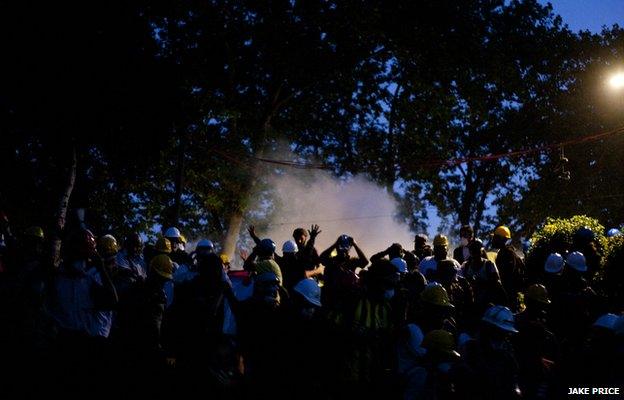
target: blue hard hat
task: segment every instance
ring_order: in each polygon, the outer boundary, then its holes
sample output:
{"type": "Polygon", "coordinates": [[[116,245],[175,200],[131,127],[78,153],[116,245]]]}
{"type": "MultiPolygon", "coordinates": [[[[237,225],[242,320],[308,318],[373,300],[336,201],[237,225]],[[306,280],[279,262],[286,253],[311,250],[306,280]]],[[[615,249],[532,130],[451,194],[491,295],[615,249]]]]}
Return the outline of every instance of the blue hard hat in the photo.
{"type": "Polygon", "coordinates": [[[611,237],[620,236],[622,235],[622,233],[619,229],[615,228],[610,228],[607,233],[607,237],[611,237]]]}
{"type": "Polygon", "coordinates": [[[276,245],[275,244],[271,239],[267,238],[261,240],[258,246],[260,252],[264,254],[269,255],[274,253],[276,249],[276,245]]]}

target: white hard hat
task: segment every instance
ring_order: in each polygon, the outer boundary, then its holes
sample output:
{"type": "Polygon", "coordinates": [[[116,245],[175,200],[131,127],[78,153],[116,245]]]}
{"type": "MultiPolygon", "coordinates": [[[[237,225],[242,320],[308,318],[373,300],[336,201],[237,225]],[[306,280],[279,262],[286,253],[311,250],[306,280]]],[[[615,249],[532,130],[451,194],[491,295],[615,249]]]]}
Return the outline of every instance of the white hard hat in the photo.
{"type": "Polygon", "coordinates": [[[596,327],[600,327],[615,331],[615,326],[618,321],[619,317],[617,315],[610,313],[608,313],[601,316],[594,322],[593,326],[596,327]]]}
{"type": "Polygon", "coordinates": [[[566,259],[566,263],[572,268],[580,272],[584,272],[588,270],[587,269],[586,260],[584,256],[581,252],[576,251],[569,254],[566,259]]]}
{"type": "Polygon", "coordinates": [[[549,273],[556,274],[560,273],[563,269],[565,262],[564,258],[558,253],[551,253],[548,257],[544,265],[545,272],[549,273]]]}
{"type": "Polygon", "coordinates": [[[168,238],[181,238],[181,233],[178,228],[174,227],[169,227],[165,232],[164,236],[168,238]]]}
{"type": "Polygon", "coordinates": [[[321,306],[321,290],[317,283],[314,279],[310,278],[305,278],[300,281],[294,286],[294,290],[303,296],[310,303],[319,307],[321,306]]]}
{"type": "Polygon", "coordinates": [[[283,243],[282,252],[285,253],[297,253],[298,251],[298,247],[296,243],[292,240],[289,240],[283,243]]]}
{"type": "Polygon", "coordinates": [[[396,268],[398,273],[406,273],[407,271],[407,263],[404,259],[400,257],[397,257],[393,259],[392,258],[391,262],[396,268]]]}
{"type": "Polygon", "coordinates": [[[491,324],[503,330],[510,332],[517,333],[517,331],[514,326],[514,317],[510,309],[504,306],[496,305],[489,308],[485,313],[482,320],[491,324]]]}
{"type": "Polygon", "coordinates": [[[196,246],[196,249],[203,248],[214,249],[214,245],[210,240],[206,239],[203,239],[199,241],[196,246]]]}

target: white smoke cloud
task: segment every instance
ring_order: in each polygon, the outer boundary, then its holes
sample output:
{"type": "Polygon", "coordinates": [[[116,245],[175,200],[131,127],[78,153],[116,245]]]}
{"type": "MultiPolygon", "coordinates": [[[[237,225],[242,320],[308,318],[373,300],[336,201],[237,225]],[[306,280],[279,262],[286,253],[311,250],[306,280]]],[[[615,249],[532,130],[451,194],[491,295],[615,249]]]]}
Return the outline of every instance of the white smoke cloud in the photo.
{"type": "Polygon", "coordinates": [[[333,244],[341,233],[352,236],[368,257],[388,247],[391,243],[398,242],[408,249],[412,248],[413,235],[407,224],[401,223],[394,218],[397,213],[397,203],[391,194],[365,177],[360,175],[346,179],[336,178],[326,171],[314,170],[297,171],[285,170],[283,174],[275,175],[268,179],[274,196],[276,210],[273,220],[269,223],[267,232],[258,232],[259,236],[272,238],[277,244],[279,254],[284,241],[291,239],[293,230],[299,227],[310,229],[310,225],[317,223],[323,232],[317,238],[316,246],[319,252],[333,244]]]}

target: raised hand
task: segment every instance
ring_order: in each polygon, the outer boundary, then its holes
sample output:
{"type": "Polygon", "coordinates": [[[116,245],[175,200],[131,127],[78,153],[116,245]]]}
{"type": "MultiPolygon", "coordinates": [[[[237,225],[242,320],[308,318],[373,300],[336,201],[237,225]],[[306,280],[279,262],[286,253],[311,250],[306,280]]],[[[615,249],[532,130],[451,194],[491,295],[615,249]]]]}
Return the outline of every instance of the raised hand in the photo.
{"type": "Polygon", "coordinates": [[[312,225],[310,230],[308,230],[308,231],[310,238],[315,238],[323,231],[319,230],[319,225],[313,224],[315,225],[312,225]]]}

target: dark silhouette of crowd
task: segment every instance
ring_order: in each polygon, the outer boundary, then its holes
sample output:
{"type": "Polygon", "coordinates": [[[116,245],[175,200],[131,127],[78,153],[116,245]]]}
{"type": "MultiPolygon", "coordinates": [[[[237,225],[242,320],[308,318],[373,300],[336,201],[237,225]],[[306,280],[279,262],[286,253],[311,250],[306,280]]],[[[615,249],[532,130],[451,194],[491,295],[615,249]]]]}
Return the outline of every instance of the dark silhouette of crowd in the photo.
{"type": "Polygon", "coordinates": [[[510,229],[500,225],[492,234],[487,248],[468,225],[460,228],[460,246],[451,251],[448,238],[438,234],[431,243],[425,235],[416,235],[412,251],[396,243],[368,258],[353,236],[341,235],[329,248],[317,252],[318,226],[296,229],[279,254],[274,240],[259,237],[252,225],[248,231],[256,246],[245,258],[243,270],[236,270],[210,240],[200,239],[191,253],[186,250],[186,240],[178,228],[167,228],[155,243],[146,244],[137,232],[119,241],[110,233],[97,237],[85,227],[73,228],[63,240],[60,265],[50,261],[46,234],[37,226],[15,235],[4,218],[0,248],[0,360],[5,366],[0,390],[22,398],[37,395],[174,396],[243,399],[543,399],[566,398],[571,387],[619,387],[624,381],[622,365],[624,353],[624,318],[610,296],[621,297],[619,284],[605,285],[607,291],[593,288],[598,270],[594,231],[583,227],[575,235],[573,244],[554,247],[540,268],[527,268],[522,252],[512,246],[510,229]]]}

